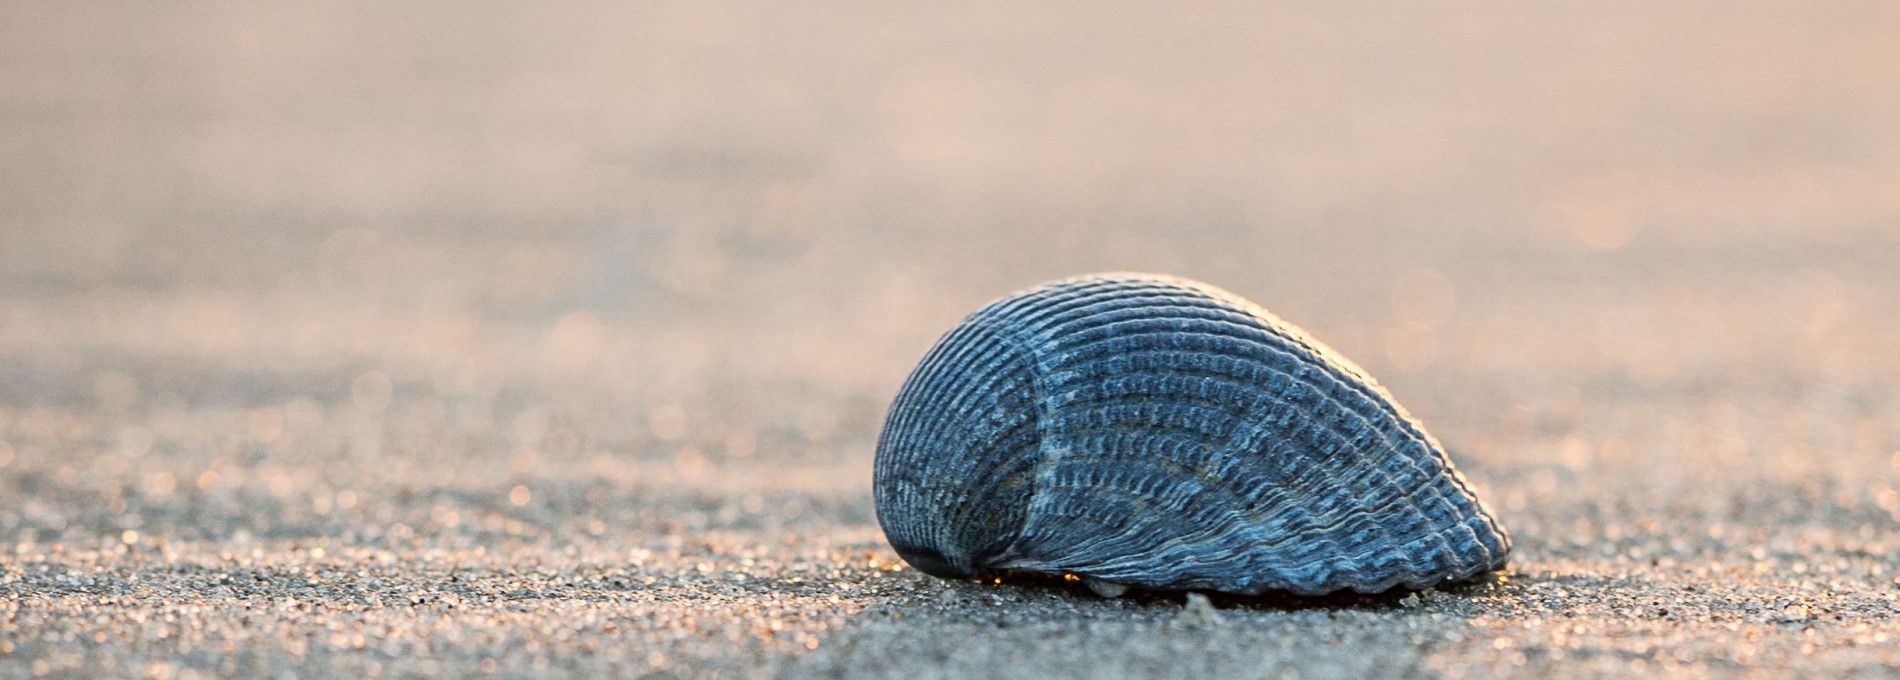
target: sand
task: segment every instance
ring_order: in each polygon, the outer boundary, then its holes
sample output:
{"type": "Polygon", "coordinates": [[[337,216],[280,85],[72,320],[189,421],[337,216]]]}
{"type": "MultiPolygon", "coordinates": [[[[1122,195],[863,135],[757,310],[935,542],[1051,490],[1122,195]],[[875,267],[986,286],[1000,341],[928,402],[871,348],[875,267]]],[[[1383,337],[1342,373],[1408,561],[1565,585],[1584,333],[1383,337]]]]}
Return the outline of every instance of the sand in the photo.
{"type": "Polygon", "coordinates": [[[1431,677],[1900,676],[1900,202],[1900,83],[1891,66],[1900,15],[1887,3],[1788,9],[1747,2],[1663,8],[1636,4],[1208,8],[1204,14],[1133,2],[1096,14],[1005,5],[906,9],[818,5],[712,11],[696,6],[583,4],[551,10],[238,5],[8,8],[0,33],[0,414],[0,677],[1431,677]],[[1301,599],[1142,594],[1109,601],[1060,582],[943,582],[905,567],[883,542],[870,501],[870,460],[888,398],[935,337],[991,297],[1050,278],[1097,270],[1160,270],[1206,280],[1259,301],[1365,366],[1434,432],[1517,541],[1510,570],[1480,582],[1417,593],[1301,599]]]}

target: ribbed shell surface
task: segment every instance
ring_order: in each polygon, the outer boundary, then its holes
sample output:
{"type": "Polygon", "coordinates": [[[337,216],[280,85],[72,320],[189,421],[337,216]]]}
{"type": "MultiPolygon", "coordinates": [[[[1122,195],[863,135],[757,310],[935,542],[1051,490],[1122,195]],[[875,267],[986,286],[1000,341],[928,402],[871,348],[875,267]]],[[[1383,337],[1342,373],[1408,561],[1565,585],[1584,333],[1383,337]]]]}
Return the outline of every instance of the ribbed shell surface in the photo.
{"type": "Polygon", "coordinates": [[[1164,276],[1109,273],[1059,281],[1006,297],[971,315],[938,342],[900,389],[878,444],[873,488],[879,521],[897,553],[921,571],[947,577],[1006,570],[1072,574],[1127,586],[1248,593],[1276,590],[1305,594],[1427,587],[1503,568],[1511,546],[1505,532],[1470,491],[1438,443],[1359,368],[1257,305],[1206,284],[1164,276]]]}

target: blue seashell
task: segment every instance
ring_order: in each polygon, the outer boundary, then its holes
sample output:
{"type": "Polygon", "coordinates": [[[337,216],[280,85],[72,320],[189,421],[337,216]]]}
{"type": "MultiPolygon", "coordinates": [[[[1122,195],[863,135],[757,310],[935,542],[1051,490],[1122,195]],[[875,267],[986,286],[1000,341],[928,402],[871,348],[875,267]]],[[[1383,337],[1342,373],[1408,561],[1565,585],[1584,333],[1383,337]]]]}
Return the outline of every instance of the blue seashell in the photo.
{"type": "Polygon", "coordinates": [[[1256,594],[1267,590],[1307,594],[1431,587],[1503,568],[1511,541],[1452,465],[1442,447],[1360,368],[1257,305],[1216,287],[1175,277],[1107,273],[1063,280],[1008,296],[974,313],[940,340],[909,377],[891,407],[876,453],[874,491],[879,522],[896,552],[917,569],[943,578],[1007,570],[1078,575],[1105,595],[1129,587],[1256,594]]]}

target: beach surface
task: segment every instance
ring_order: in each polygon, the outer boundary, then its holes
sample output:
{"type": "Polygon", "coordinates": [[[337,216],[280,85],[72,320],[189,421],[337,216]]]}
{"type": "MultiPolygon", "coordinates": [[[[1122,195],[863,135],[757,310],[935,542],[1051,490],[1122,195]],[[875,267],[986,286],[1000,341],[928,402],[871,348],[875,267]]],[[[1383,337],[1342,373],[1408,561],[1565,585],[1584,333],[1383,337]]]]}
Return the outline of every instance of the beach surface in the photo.
{"type": "Polygon", "coordinates": [[[1900,174],[1900,8],[1891,3],[1774,3],[1284,4],[891,7],[840,2],[717,11],[694,3],[181,5],[7,4],[0,17],[0,677],[1338,677],[1893,677],[1900,672],[1900,174]],[[1510,569],[1474,584],[1365,597],[1099,597],[1063,583],[935,580],[904,565],[884,542],[871,504],[871,457],[889,398],[936,337],[988,300],[1048,279],[1101,270],[1157,271],[1201,279],[1260,302],[1367,368],[1436,435],[1516,541],[1510,569]]]}

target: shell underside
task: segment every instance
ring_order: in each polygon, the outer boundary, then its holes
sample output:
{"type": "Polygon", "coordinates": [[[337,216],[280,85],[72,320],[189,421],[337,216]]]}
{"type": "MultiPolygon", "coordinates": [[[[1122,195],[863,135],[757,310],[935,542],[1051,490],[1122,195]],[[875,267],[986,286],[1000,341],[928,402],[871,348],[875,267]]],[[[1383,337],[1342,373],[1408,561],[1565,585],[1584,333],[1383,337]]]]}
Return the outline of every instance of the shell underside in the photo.
{"type": "Polygon", "coordinates": [[[1074,574],[1108,583],[1155,589],[1189,589],[1251,594],[1272,590],[1308,594],[1427,587],[1503,568],[1511,546],[1504,531],[1468,488],[1437,442],[1360,369],[1258,306],[1217,288],[1178,278],[1129,274],[1082,276],[1011,295],[971,315],[938,342],[906,382],[892,406],[877,450],[874,491],[879,521],[898,554],[924,572],[949,577],[1004,570],[1074,574]]]}

